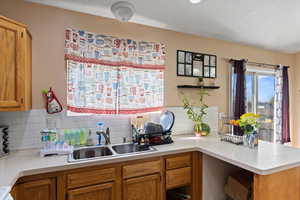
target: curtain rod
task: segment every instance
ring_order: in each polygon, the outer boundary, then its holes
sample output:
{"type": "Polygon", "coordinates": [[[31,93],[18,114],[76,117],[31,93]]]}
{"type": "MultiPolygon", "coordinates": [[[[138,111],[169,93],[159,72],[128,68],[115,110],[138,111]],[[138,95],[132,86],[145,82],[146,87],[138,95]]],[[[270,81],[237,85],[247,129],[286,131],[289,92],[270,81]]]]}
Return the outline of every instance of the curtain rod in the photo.
{"type": "MultiPolygon", "coordinates": [[[[260,66],[260,67],[263,66],[278,67],[279,65],[270,64],[264,63],[262,63],[250,61],[246,59],[244,59],[247,63],[260,66]]],[[[230,62],[231,61],[233,61],[237,59],[227,58],[223,58],[226,60],[230,62]]],[[[288,66],[287,66],[288,68],[290,67],[288,66]]]]}

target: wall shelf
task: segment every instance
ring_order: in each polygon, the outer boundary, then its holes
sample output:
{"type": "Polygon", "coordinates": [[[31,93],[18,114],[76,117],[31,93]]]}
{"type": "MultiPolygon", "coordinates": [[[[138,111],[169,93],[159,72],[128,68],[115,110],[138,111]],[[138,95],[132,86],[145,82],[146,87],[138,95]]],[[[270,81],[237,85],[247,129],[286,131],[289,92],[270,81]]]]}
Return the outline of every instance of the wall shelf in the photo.
{"type": "Polygon", "coordinates": [[[221,87],[219,86],[207,86],[203,85],[205,86],[195,85],[177,85],[177,88],[197,88],[212,89],[218,89],[221,87]]]}

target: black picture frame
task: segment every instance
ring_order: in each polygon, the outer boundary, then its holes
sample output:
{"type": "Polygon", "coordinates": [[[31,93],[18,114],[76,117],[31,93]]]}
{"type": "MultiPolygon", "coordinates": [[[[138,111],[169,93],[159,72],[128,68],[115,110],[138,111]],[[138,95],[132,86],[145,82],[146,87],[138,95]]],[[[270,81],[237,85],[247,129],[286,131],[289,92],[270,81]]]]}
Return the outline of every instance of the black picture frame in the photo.
{"type": "Polygon", "coordinates": [[[217,56],[215,55],[203,53],[194,52],[182,50],[177,50],[177,76],[190,77],[198,77],[209,78],[213,79],[217,78],[217,56]],[[196,70],[195,65],[195,64],[199,65],[197,66],[198,70],[196,70]],[[199,74],[194,74],[197,72],[199,74]],[[200,69],[199,67],[200,64],[200,69]]]}

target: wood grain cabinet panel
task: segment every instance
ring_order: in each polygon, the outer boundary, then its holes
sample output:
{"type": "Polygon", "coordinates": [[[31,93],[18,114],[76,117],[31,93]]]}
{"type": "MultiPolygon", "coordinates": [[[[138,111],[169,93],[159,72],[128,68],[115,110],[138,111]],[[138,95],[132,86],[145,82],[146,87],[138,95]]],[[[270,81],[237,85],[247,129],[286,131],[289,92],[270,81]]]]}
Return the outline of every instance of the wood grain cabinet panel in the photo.
{"type": "Polygon", "coordinates": [[[186,168],[181,168],[172,170],[168,170],[166,173],[166,188],[169,189],[170,189],[191,184],[192,180],[192,168],[190,167],[184,167],[186,168]]]}
{"type": "Polygon", "coordinates": [[[0,16],[0,86],[0,111],[16,111],[27,110],[31,108],[31,37],[29,33],[26,28],[26,26],[13,21],[7,18],[0,16]]]}
{"type": "Polygon", "coordinates": [[[150,175],[141,177],[128,179],[123,181],[123,200],[160,200],[161,198],[161,178],[160,174],[153,174],[155,175],[150,175]]]}
{"type": "Polygon", "coordinates": [[[167,170],[172,169],[180,168],[184,167],[188,167],[191,166],[192,162],[191,155],[190,153],[186,154],[182,154],[174,157],[167,158],[166,161],[166,168],[167,170]]]}
{"type": "Polygon", "coordinates": [[[161,160],[154,160],[156,161],[151,161],[134,164],[127,165],[123,167],[123,178],[128,178],[141,176],[150,174],[159,173],[161,170],[161,160]]]}
{"type": "Polygon", "coordinates": [[[113,181],[112,183],[108,183],[84,187],[78,189],[70,190],[68,192],[68,200],[115,200],[115,187],[113,181]]]}
{"type": "Polygon", "coordinates": [[[50,179],[45,179],[41,180],[33,181],[28,182],[19,184],[18,187],[19,193],[18,191],[17,198],[19,200],[56,200],[56,182],[55,178],[48,178],[50,179]]]}
{"type": "Polygon", "coordinates": [[[254,174],[253,189],[253,199],[256,200],[275,200],[273,199],[280,200],[299,200],[300,198],[300,167],[296,167],[298,168],[294,168],[267,175],[262,175],[254,174]]]}
{"type": "Polygon", "coordinates": [[[201,200],[202,192],[201,193],[202,186],[201,181],[202,173],[202,153],[194,152],[190,154],[187,153],[161,157],[116,163],[107,165],[89,167],[35,175],[20,178],[13,189],[12,193],[16,200],[122,200],[166,200],[166,190],[180,187],[184,187],[185,192],[190,195],[192,200],[201,200]],[[168,163],[171,169],[167,170],[166,162],[168,163]]]}
{"type": "Polygon", "coordinates": [[[67,187],[69,188],[73,188],[90,185],[96,184],[113,181],[116,177],[116,169],[114,168],[109,168],[105,169],[102,169],[86,171],[69,174],[67,176],[67,187]]]}

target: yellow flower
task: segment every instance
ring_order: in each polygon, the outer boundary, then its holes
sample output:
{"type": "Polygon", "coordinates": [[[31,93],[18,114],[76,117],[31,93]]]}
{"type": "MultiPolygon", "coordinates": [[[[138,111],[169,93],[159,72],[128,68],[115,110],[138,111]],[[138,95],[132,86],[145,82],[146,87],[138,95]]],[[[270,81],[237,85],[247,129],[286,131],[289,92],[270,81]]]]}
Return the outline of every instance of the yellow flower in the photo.
{"type": "Polygon", "coordinates": [[[255,114],[254,118],[255,117],[256,118],[260,118],[261,116],[259,114],[255,114]]]}
{"type": "Polygon", "coordinates": [[[239,120],[230,120],[230,122],[229,123],[234,126],[239,126],[239,120]]]}
{"type": "Polygon", "coordinates": [[[260,118],[260,115],[258,114],[250,113],[246,113],[244,114],[240,117],[241,119],[250,118],[260,118]]]}
{"type": "Polygon", "coordinates": [[[231,120],[228,122],[232,125],[236,124],[235,123],[235,120],[231,120]]]}

